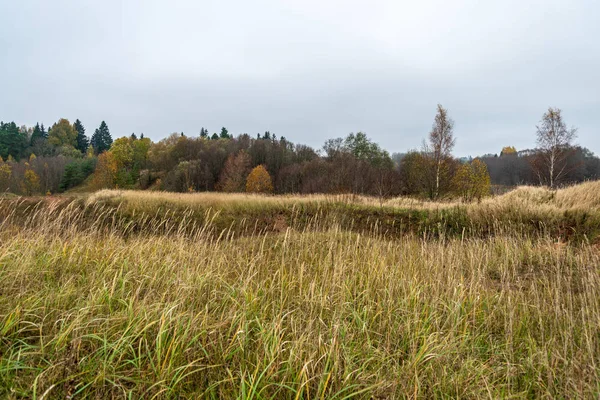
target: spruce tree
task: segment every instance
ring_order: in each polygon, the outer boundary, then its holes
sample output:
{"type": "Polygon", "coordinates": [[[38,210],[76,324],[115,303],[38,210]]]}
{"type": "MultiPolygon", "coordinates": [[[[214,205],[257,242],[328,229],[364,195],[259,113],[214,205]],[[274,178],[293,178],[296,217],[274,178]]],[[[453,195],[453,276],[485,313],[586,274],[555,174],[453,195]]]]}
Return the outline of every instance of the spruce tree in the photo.
{"type": "Polygon", "coordinates": [[[230,137],[228,133],[228,130],[224,127],[222,127],[220,135],[220,138],[225,139],[229,139],[230,137]]]}
{"type": "Polygon", "coordinates": [[[42,131],[38,122],[36,125],[33,130],[33,132],[30,139],[30,144],[32,147],[37,140],[42,138],[42,131]]]}
{"type": "Polygon", "coordinates": [[[85,134],[85,129],[83,125],[79,119],[77,119],[74,124],[74,129],[77,131],[76,148],[78,150],[83,154],[85,154],[89,145],[89,140],[85,134]]]}
{"type": "Polygon", "coordinates": [[[96,154],[100,154],[110,149],[112,142],[112,138],[108,127],[104,120],[102,121],[99,127],[95,131],[91,139],[90,144],[94,149],[96,154]]]}
{"type": "Polygon", "coordinates": [[[0,122],[0,156],[7,160],[10,155],[13,158],[18,160],[28,144],[28,138],[26,133],[20,130],[14,122],[6,123],[0,122]]]}
{"type": "Polygon", "coordinates": [[[48,139],[48,134],[42,122],[40,129],[41,133],[41,137],[44,139],[48,139]]]}

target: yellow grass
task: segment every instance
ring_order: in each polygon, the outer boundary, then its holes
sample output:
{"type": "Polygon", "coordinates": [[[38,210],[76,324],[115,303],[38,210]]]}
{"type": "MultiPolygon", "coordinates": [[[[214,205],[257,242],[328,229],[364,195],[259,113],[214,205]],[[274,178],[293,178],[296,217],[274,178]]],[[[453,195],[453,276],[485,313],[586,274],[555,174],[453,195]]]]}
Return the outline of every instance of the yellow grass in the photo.
{"type": "MultiPolygon", "coordinates": [[[[88,206],[40,207],[0,200],[0,246],[0,398],[154,398],[323,399],[377,398],[597,398],[600,388],[600,250],[592,243],[560,244],[556,237],[501,234],[482,237],[443,237],[432,241],[412,234],[388,239],[375,232],[355,233],[329,222],[318,230],[285,228],[279,233],[216,236],[200,225],[191,236],[175,226],[166,232],[160,222],[143,232],[130,231],[127,224],[100,224],[102,208],[90,213],[97,202],[125,200],[143,208],[202,207],[267,210],[271,207],[289,207],[300,202],[339,202],[351,206],[375,207],[374,199],[326,196],[280,197],[208,194],[177,194],[104,191],[87,198],[88,206]],[[29,216],[14,224],[16,212],[29,216]]],[[[546,216],[582,209],[593,214],[597,209],[596,182],[554,192],[525,187],[481,204],[461,205],[482,218],[494,218],[494,212],[525,207],[546,216]]],[[[423,210],[436,206],[422,203],[423,210]]]]}
{"type": "Polygon", "coordinates": [[[166,204],[171,204],[181,207],[192,207],[200,205],[204,208],[208,207],[221,208],[230,206],[235,207],[252,205],[263,206],[276,205],[287,206],[299,203],[341,203],[374,206],[380,206],[410,209],[444,209],[462,206],[472,209],[500,206],[531,207],[545,207],[562,210],[573,209],[591,210],[595,211],[600,210],[600,182],[595,181],[572,186],[554,191],[545,188],[522,186],[501,196],[485,198],[481,203],[464,203],[460,201],[445,201],[435,202],[408,197],[401,197],[386,199],[382,202],[378,198],[358,195],[343,194],[337,195],[284,195],[272,196],[255,194],[206,192],[196,193],[178,193],[151,191],[113,190],[102,190],[89,196],[87,200],[88,204],[104,200],[122,201],[139,206],[149,206],[153,207],[166,204]]]}

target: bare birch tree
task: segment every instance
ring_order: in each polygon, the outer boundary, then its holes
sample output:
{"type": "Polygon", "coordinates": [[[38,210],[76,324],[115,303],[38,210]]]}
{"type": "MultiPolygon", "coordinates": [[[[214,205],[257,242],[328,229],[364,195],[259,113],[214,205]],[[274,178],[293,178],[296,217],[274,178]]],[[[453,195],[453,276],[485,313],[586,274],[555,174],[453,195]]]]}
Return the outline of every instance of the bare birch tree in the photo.
{"type": "Polygon", "coordinates": [[[567,128],[562,116],[560,109],[550,107],[547,112],[543,115],[540,125],[536,126],[537,130],[538,160],[537,164],[538,174],[541,182],[547,182],[552,190],[556,186],[567,173],[567,161],[572,145],[572,141],[576,138],[577,128],[567,128]]]}
{"type": "Polygon", "coordinates": [[[437,112],[433,126],[429,136],[429,150],[435,173],[435,183],[434,198],[438,198],[440,190],[440,182],[444,177],[445,166],[446,161],[451,155],[452,150],[455,144],[455,139],[453,135],[454,121],[448,115],[447,110],[442,107],[439,103],[437,107],[437,112]]]}

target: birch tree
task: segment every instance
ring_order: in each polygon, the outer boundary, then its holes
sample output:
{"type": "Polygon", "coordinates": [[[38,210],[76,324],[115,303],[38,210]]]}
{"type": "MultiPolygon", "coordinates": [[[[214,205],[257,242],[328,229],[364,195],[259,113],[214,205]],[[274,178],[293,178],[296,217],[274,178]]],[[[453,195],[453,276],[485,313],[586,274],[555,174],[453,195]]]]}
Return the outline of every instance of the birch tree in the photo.
{"type": "Polygon", "coordinates": [[[564,178],[567,173],[567,160],[571,150],[573,140],[576,138],[577,128],[567,128],[563,119],[561,109],[550,107],[547,112],[543,115],[540,125],[536,126],[537,130],[538,159],[536,165],[539,178],[542,183],[547,182],[552,190],[564,178]]]}
{"type": "Polygon", "coordinates": [[[447,110],[442,107],[439,103],[437,107],[437,112],[433,126],[429,136],[429,145],[428,147],[434,170],[435,176],[435,184],[433,198],[438,198],[440,193],[440,186],[441,180],[445,178],[446,160],[451,157],[451,153],[455,143],[455,139],[453,135],[454,121],[448,115],[447,110]]]}

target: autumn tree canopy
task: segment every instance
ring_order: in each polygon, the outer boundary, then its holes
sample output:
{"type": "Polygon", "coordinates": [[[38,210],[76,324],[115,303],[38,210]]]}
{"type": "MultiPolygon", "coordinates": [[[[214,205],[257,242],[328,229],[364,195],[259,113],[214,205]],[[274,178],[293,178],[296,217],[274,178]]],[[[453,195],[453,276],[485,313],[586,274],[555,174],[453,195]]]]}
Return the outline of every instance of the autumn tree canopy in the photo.
{"type": "Polygon", "coordinates": [[[57,123],[53,124],[49,131],[48,136],[48,140],[52,145],[57,147],[68,146],[76,149],[77,143],[77,139],[78,133],[68,120],[62,117],[57,123]]]}
{"type": "Polygon", "coordinates": [[[221,191],[228,192],[242,192],[246,190],[246,179],[251,169],[251,158],[247,152],[242,150],[236,154],[232,154],[228,157],[218,183],[218,187],[221,191]]]}
{"type": "Polygon", "coordinates": [[[253,193],[273,193],[273,186],[271,177],[266,169],[263,165],[258,165],[260,166],[255,167],[248,176],[246,183],[246,192],[253,193]]]}

